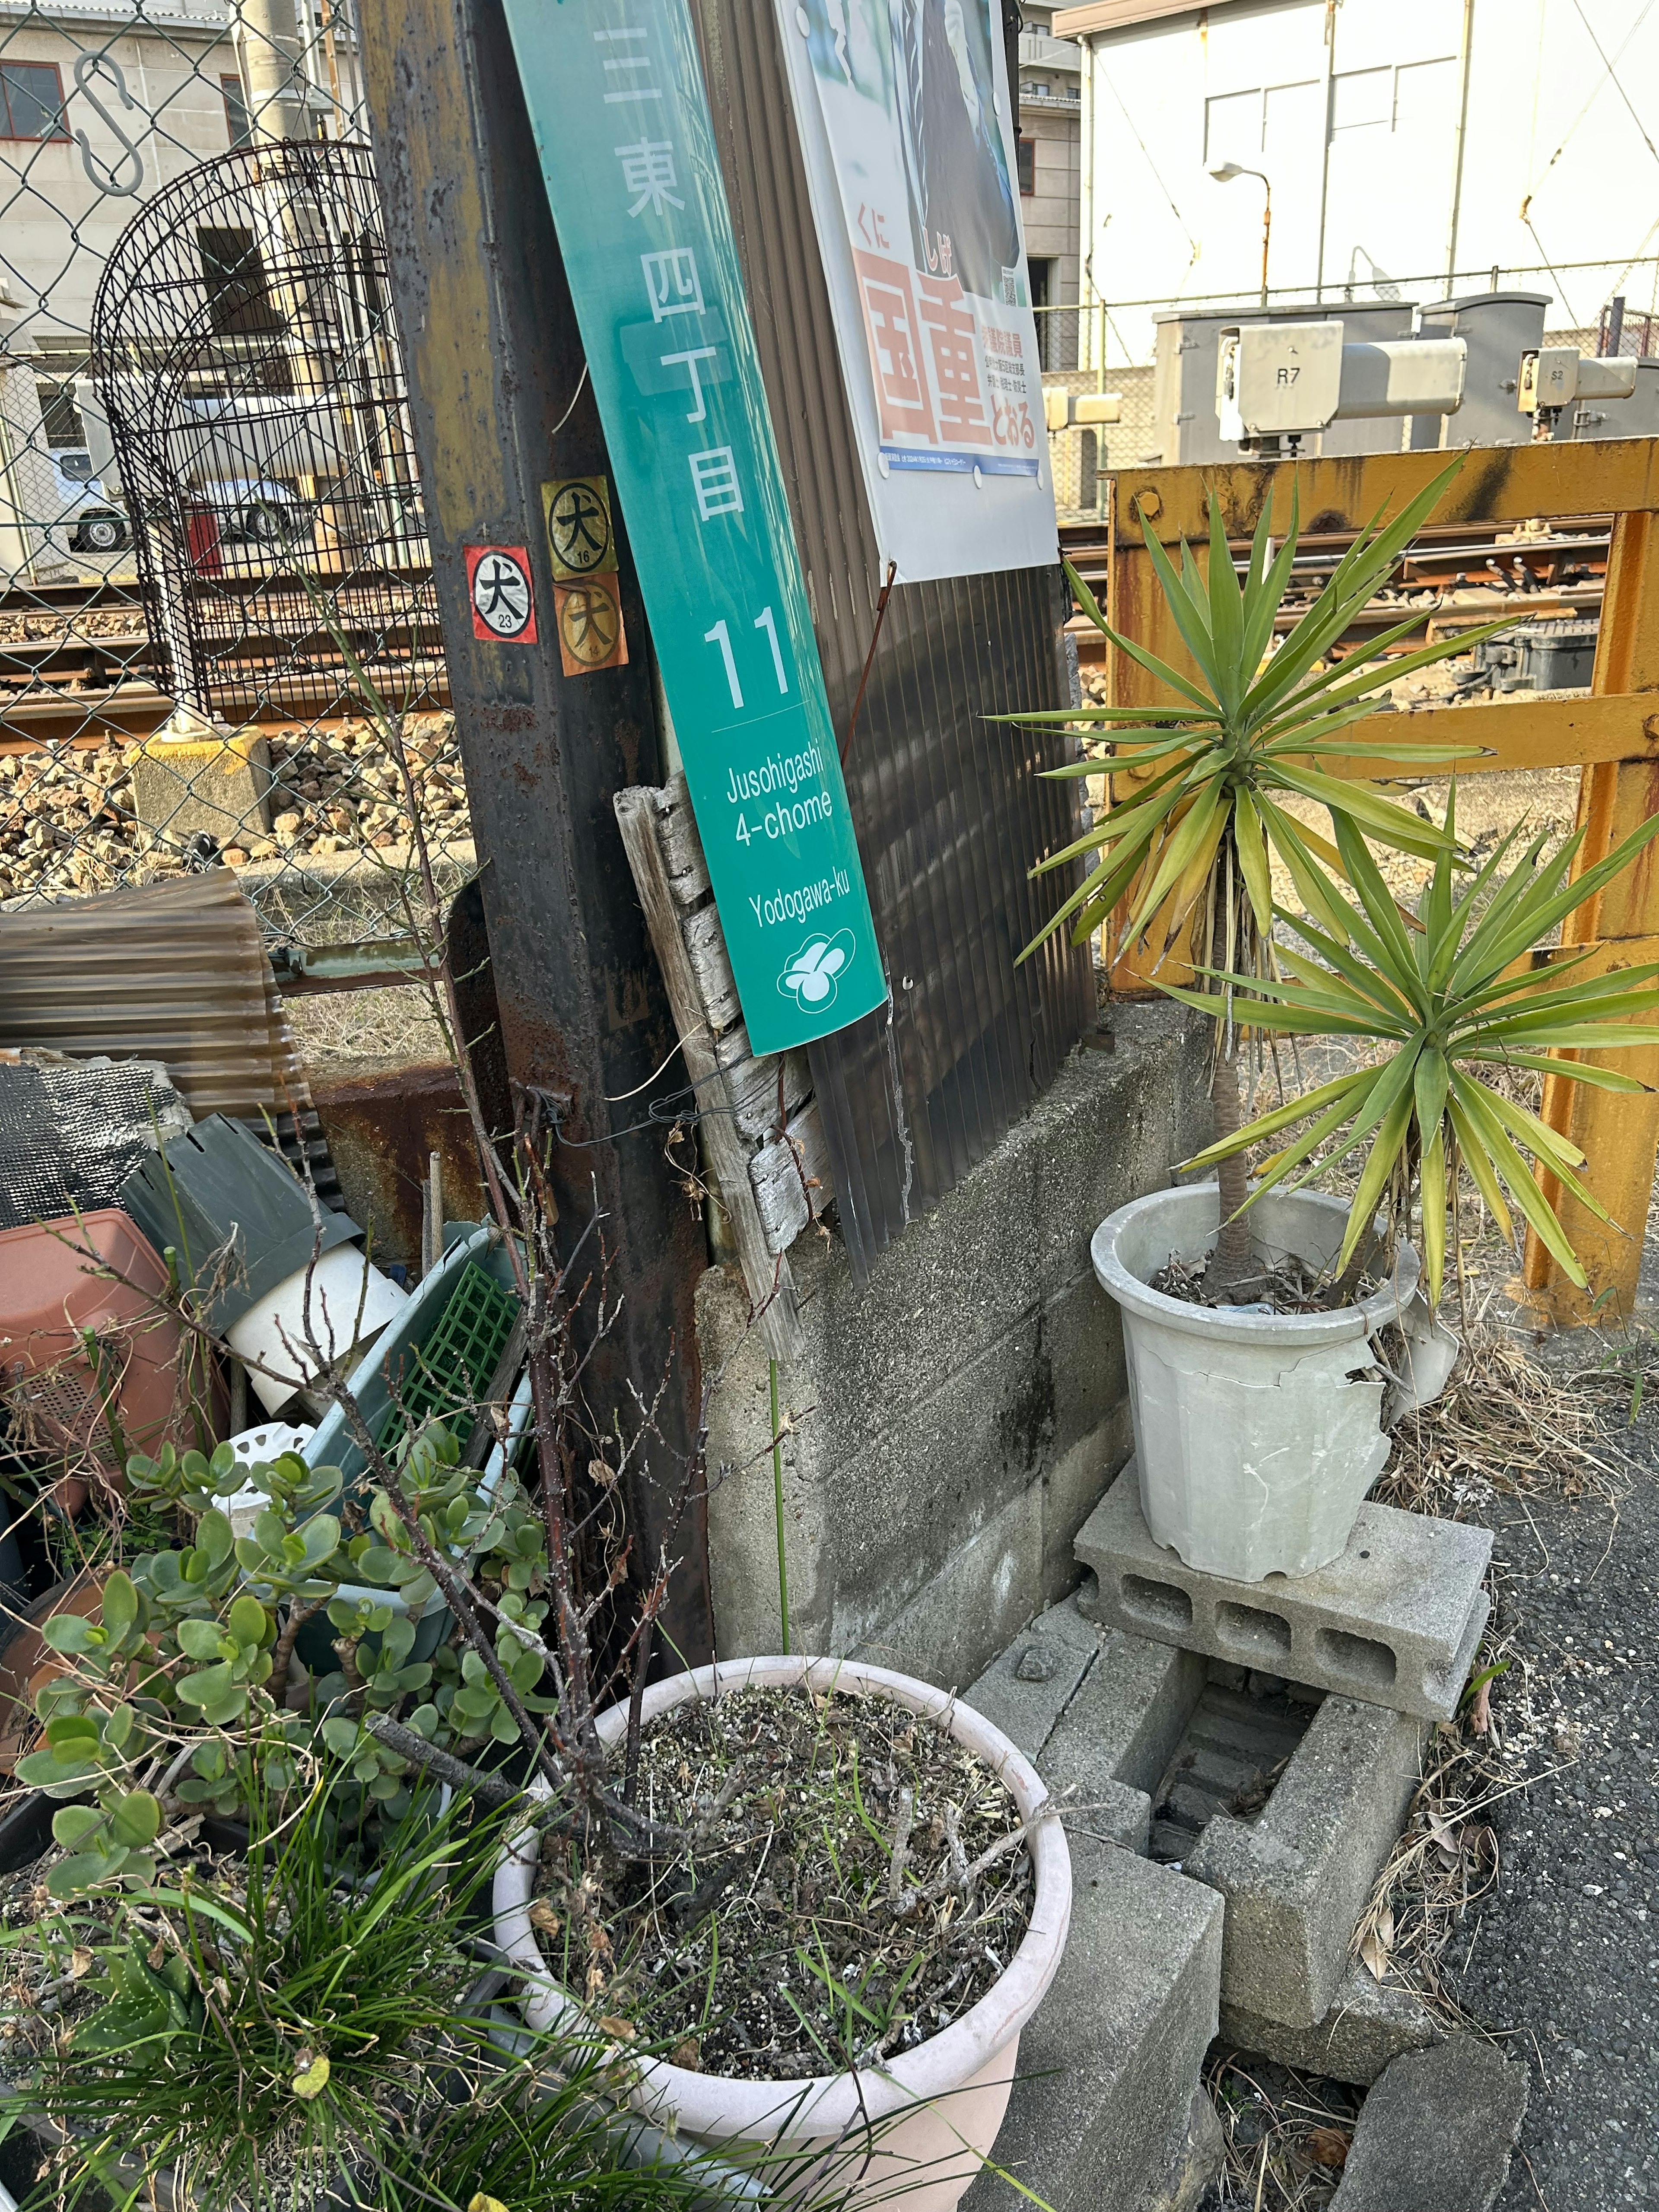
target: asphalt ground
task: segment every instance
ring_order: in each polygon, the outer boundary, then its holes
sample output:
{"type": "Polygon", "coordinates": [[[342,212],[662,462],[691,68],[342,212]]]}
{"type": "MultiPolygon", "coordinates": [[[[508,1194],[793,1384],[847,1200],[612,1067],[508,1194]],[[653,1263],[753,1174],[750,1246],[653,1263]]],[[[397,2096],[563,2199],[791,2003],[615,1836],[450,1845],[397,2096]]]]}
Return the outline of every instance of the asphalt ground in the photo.
{"type": "MultiPolygon", "coordinates": [[[[1528,1778],[1489,1808],[1500,1852],[1496,1891],[1470,1907],[1442,1960],[1443,1982],[1467,2013],[1530,2069],[1529,2107],[1498,2212],[1610,2212],[1610,2208],[1659,2206],[1659,1415],[1644,1410],[1631,1425],[1628,1398],[1603,1388],[1603,1439],[1627,1456],[1614,1482],[1617,1496],[1490,1498],[1476,1515],[1495,1528],[1495,1637],[1509,1641],[1510,1669],[1490,1693],[1507,1767],[1528,1778]]],[[[1581,1337],[1554,1340],[1551,1364],[1573,1358],[1581,1337]]]]}

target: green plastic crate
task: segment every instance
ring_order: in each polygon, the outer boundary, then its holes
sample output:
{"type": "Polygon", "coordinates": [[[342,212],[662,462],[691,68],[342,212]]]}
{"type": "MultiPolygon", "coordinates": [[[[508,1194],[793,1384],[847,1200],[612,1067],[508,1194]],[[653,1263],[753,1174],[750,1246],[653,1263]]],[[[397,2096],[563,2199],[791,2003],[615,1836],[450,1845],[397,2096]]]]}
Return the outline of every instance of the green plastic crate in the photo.
{"type": "MultiPolygon", "coordinates": [[[[515,1294],[500,1285],[477,1263],[470,1261],[461,1272],[439,1323],[413,1357],[413,1370],[406,1369],[398,1385],[402,1405],[392,1404],[376,1437],[381,1451],[392,1454],[409,1433],[428,1418],[443,1419],[480,1399],[489,1386],[514,1326],[520,1304],[515,1294]]],[[[472,1417],[459,1440],[465,1450],[476,1416],[472,1417]]]]}

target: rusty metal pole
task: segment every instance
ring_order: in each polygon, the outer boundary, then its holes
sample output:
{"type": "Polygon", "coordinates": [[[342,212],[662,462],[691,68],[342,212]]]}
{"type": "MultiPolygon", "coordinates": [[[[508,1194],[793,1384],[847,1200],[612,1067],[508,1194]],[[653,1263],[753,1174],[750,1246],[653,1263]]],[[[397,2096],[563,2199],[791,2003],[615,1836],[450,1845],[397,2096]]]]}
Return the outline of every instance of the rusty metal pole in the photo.
{"type": "MultiPolygon", "coordinates": [[[[466,777],[505,1056],[514,1085],[542,1092],[564,1134],[553,1161],[562,1222],[575,1234],[599,1199],[623,1308],[591,1386],[598,1403],[625,1405],[629,1377],[649,1401],[671,1359],[675,1371],[659,1416],[673,1449],[684,1453],[696,1433],[699,1389],[692,1299],[706,1257],[702,1237],[657,1128],[624,1132],[642,1119],[654,1072],[674,1054],[675,1034],[612,808],[618,788],[663,781],[645,622],[631,556],[618,519],[620,578],[629,664],[567,678],[562,670],[540,493],[546,480],[608,474],[607,455],[503,17],[494,0],[360,0],[362,54],[454,709],[466,777]],[[539,641],[488,642],[474,635],[464,549],[482,544],[528,549],[539,641]]],[[[683,1559],[659,1631],[690,1665],[712,1654],[705,1514],[699,1498],[672,1548],[683,1559]]],[[[665,1536],[665,1487],[642,1486],[629,1502],[638,1571],[649,1573],[665,1536]]]]}

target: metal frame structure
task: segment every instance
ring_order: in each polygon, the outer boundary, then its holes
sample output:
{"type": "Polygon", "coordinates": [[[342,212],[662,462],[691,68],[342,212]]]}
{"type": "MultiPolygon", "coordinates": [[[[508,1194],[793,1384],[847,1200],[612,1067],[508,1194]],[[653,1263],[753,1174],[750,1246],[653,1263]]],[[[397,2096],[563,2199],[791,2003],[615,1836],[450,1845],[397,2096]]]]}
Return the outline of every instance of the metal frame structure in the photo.
{"type": "MultiPolygon", "coordinates": [[[[1412,744],[1468,743],[1468,773],[1580,768],[1579,822],[1588,830],[1577,869],[1589,868],[1659,806],[1659,439],[1475,448],[1436,514],[1438,522],[1497,523],[1611,514],[1614,517],[1593,689],[1586,695],[1419,709],[1409,720],[1412,744]]],[[[1181,672],[1192,669],[1146,554],[1143,514],[1163,542],[1207,540],[1211,502],[1218,501],[1231,540],[1248,539],[1266,506],[1276,521],[1288,520],[1292,482],[1309,532],[1349,533],[1416,495],[1446,464],[1442,452],[1322,459],[1125,471],[1115,479],[1110,524],[1109,619],[1181,672]]],[[[1564,1323],[1617,1325],[1634,1304],[1659,1143],[1659,1048],[1618,1054],[1617,1065],[1653,1087],[1644,1095],[1608,1093],[1547,1080],[1542,1114],[1587,1154],[1586,1181],[1613,1218],[1610,1229],[1545,1179],[1545,1188],[1588,1272],[1587,1291],[1570,1285],[1534,1237],[1528,1239],[1524,1292],[1540,1316],[1564,1323]]],[[[1628,874],[1569,919],[1564,950],[1594,951],[1586,976],[1659,960],[1659,860],[1651,848],[1628,874]]],[[[1109,699],[1119,704],[1158,704],[1167,695],[1139,665],[1114,652],[1107,661],[1109,699]]],[[[1130,954],[1114,970],[1114,987],[1134,994],[1151,988],[1146,966],[1130,954]]],[[[1387,760],[1366,760],[1366,780],[1387,779],[1387,760]]],[[[1166,963],[1166,980],[1185,981],[1186,971],[1166,963]]],[[[1420,776],[1421,767],[1401,762],[1401,776],[1420,776]]]]}
{"type": "Polygon", "coordinates": [[[178,702],[235,723],[254,710],[337,711],[353,684],[315,605],[323,593],[355,653],[393,701],[437,704],[442,661],[399,337],[390,307],[385,236],[371,152],[362,143],[327,140],[251,146],[195,166],[154,196],[122,235],[103,272],[92,316],[93,379],[110,431],[136,546],[159,685],[178,702]]]}

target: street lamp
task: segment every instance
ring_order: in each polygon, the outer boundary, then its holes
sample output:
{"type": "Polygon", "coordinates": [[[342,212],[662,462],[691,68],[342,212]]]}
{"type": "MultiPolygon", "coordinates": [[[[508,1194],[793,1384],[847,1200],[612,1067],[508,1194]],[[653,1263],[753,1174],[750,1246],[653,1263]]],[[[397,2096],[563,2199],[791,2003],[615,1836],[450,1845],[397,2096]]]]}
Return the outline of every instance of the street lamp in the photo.
{"type": "Polygon", "coordinates": [[[1268,255],[1271,224],[1271,183],[1266,173],[1231,161],[1226,161],[1212,167],[1209,173],[1217,181],[1228,182],[1243,176],[1254,176],[1264,184],[1264,192],[1261,292],[1261,304],[1265,310],[1268,303],[1268,255]]]}

